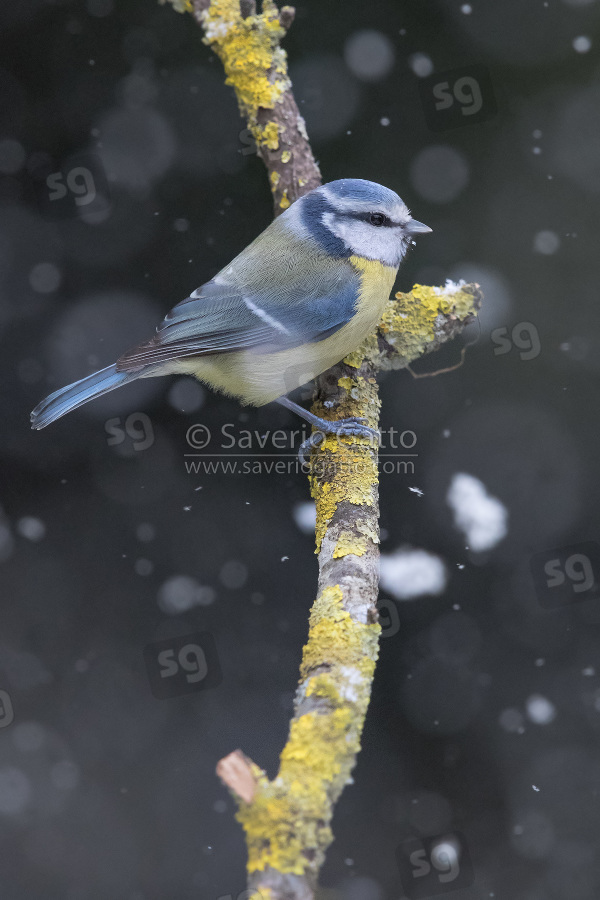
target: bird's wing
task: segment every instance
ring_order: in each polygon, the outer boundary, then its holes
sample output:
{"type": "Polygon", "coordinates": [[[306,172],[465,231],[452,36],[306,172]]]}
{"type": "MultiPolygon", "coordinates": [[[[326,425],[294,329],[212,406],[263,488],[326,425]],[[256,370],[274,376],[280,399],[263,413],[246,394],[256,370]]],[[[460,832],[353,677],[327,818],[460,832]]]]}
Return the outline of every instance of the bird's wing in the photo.
{"type": "Polygon", "coordinates": [[[294,265],[296,258],[292,253],[285,260],[283,269],[280,260],[248,260],[242,253],[232,264],[172,309],[157,329],[156,335],[149,341],[125,353],[117,362],[117,371],[130,371],[139,367],[180,358],[258,348],[265,352],[273,352],[304,343],[319,341],[333,333],[352,318],[356,310],[360,286],[360,275],[348,261],[325,258],[313,262],[308,268],[304,259],[301,265],[294,265]],[[257,264],[249,271],[251,261],[257,264]]]}

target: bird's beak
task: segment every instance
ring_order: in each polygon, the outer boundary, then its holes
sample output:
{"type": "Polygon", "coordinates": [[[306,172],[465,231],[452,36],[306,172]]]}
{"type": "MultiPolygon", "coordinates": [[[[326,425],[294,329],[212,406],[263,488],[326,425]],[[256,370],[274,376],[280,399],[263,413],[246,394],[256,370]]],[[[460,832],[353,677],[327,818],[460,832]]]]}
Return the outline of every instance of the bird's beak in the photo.
{"type": "Polygon", "coordinates": [[[411,234],[428,233],[432,231],[430,227],[414,219],[410,219],[404,226],[403,229],[406,233],[411,234]]]}

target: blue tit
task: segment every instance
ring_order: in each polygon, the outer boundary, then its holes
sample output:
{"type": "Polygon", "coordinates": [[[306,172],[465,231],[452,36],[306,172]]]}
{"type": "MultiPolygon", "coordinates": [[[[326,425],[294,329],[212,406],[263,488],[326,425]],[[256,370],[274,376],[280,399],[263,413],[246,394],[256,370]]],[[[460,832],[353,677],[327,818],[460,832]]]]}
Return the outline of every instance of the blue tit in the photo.
{"type": "Polygon", "coordinates": [[[135,379],[173,374],[187,374],[245,404],[260,406],[276,400],[325,433],[373,434],[360,420],[348,419],[331,422],[318,418],[288,398],[287,394],[331,367],[353,351],[377,325],[391,291],[400,264],[415,235],[432,229],[412,218],[408,208],[394,191],[367,180],[343,179],[320,186],[292,204],[225,268],[168,312],[152,338],[123,354],[115,363],[51,394],[31,412],[32,427],[39,430],[72,410],[135,379]]]}

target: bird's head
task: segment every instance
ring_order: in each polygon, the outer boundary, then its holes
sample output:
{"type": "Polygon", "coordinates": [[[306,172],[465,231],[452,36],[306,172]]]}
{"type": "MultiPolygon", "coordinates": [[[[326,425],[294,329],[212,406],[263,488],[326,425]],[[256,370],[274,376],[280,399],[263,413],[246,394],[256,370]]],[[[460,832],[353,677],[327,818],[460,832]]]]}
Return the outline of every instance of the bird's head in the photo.
{"type": "Polygon", "coordinates": [[[412,218],[409,209],[395,192],[376,183],[358,179],[342,179],[325,184],[306,195],[294,206],[299,208],[293,211],[312,238],[331,254],[340,257],[354,255],[381,262],[386,265],[397,268],[416,234],[430,232],[431,228],[412,218]]]}

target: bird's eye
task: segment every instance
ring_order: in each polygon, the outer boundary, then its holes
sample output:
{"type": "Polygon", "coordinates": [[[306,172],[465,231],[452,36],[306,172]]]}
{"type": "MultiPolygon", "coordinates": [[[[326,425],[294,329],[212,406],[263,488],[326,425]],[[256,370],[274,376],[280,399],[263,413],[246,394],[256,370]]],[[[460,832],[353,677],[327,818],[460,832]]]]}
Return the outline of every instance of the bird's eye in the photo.
{"type": "Polygon", "coordinates": [[[388,218],[384,214],[380,213],[371,213],[369,217],[370,224],[379,227],[384,225],[388,223],[388,218]]]}

